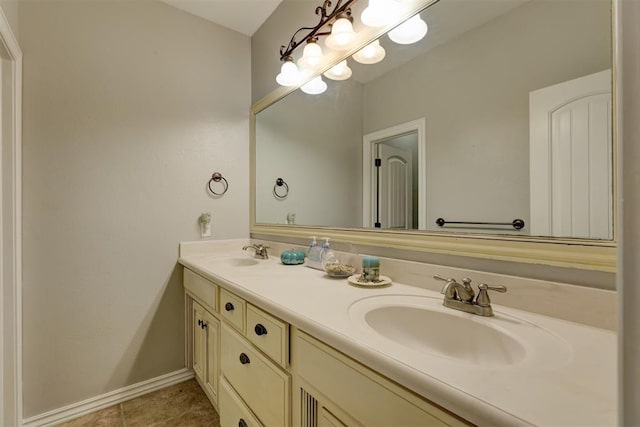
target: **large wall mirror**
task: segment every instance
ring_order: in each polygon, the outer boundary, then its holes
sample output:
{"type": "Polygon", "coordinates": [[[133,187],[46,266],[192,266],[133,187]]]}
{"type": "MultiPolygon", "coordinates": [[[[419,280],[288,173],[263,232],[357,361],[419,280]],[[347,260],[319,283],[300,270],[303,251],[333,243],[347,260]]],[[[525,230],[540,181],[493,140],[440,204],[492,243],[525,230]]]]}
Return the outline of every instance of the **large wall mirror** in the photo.
{"type": "Polygon", "coordinates": [[[308,227],[326,227],[337,230],[381,231],[386,236],[406,236],[418,243],[421,235],[433,238],[466,237],[515,242],[544,242],[578,246],[614,247],[614,172],[615,144],[612,128],[612,25],[610,0],[439,0],[419,13],[430,29],[426,37],[413,45],[397,45],[385,35],[379,39],[387,54],[383,62],[365,66],[347,58],[354,75],[346,81],[328,81],[328,91],[316,96],[296,90],[254,114],[254,229],[280,227],[292,230],[308,227]],[[275,195],[276,180],[281,177],[289,187],[285,198],[275,195]]]}

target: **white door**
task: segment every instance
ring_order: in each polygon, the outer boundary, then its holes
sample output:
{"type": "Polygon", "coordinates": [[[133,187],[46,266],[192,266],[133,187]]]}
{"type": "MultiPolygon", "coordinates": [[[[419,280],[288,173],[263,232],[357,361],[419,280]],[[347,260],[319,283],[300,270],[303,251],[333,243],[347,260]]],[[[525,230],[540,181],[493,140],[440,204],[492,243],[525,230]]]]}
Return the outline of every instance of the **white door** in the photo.
{"type": "Polygon", "coordinates": [[[364,227],[374,227],[378,217],[385,212],[376,215],[376,210],[380,210],[377,194],[379,190],[377,186],[376,169],[373,163],[378,154],[378,145],[382,143],[391,144],[392,140],[398,142],[393,144],[397,147],[410,142],[404,139],[413,135],[411,144],[418,147],[412,150],[413,164],[411,161],[413,176],[411,182],[412,187],[411,191],[417,193],[410,196],[411,207],[404,210],[411,213],[412,217],[408,228],[417,228],[423,230],[427,229],[426,209],[426,119],[422,118],[410,122],[404,123],[371,133],[363,136],[362,162],[363,176],[363,204],[362,221],[364,227]]]}
{"type": "Polygon", "coordinates": [[[379,177],[380,186],[379,197],[379,220],[382,228],[411,229],[413,213],[413,178],[412,155],[411,151],[381,143],[378,146],[378,156],[380,160],[379,177]]]}
{"type": "Polygon", "coordinates": [[[530,173],[531,235],[602,239],[612,239],[612,139],[611,116],[611,73],[609,69],[601,72],[530,92],[530,173]]]}

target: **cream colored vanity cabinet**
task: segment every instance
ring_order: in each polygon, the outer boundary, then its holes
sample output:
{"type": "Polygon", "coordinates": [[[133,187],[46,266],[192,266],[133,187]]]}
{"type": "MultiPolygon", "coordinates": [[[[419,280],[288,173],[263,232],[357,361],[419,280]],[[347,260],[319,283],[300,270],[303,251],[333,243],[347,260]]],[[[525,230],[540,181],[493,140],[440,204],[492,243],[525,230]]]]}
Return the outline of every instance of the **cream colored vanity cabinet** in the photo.
{"type": "Polygon", "coordinates": [[[294,329],[291,334],[291,368],[294,373],[293,390],[293,425],[306,427],[358,425],[371,426],[467,426],[472,425],[401,387],[386,378],[337,351],[300,330],[294,329]]]}
{"type": "Polygon", "coordinates": [[[287,370],[289,359],[289,324],[250,304],[240,297],[186,268],[184,272],[184,286],[188,297],[187,301],[191,314],[189,331],[193,331],[187,351],[191,351],[192,366],[198,381],[221,415],[221,426],[271,426],[286,427],[291,425],[291,375],[287,370]]]}
{"type": "Polygon", "coordinates": [[[248,426],[317,427],[416,425],[425,426],[466,426],[470,424],[432,403],[409,391],[304,332],[297,329],[244,299],[185,268],[184,282],[191,314],[191,347],[193,367],[197,379],[220,414],[222,427],[248,426]]]}
{"type": "Polygon", "coordinates": [[[217,303],[218,287],[212,282],[185,268],[184,273],[184,286],[188,296],[187,307],[190,307],[189,329],[191,333],[191,341],[192,366],[197,380],[215,407],[218,407],[219,355],[220,349],[220,322],[215,313],[217,303]]]}

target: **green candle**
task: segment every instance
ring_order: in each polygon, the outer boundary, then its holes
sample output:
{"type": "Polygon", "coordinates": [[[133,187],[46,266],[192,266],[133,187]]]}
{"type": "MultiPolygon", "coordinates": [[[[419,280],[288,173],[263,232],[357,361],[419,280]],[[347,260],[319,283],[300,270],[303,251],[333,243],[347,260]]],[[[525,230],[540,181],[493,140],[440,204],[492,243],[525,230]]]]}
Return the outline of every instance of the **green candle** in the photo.
{"type": "Polygon", "coordinates": [[[367,257],[363,257],[362,266],[363,264],[363,276],[365,281],[379,281],[379,270],[380,262],[378,258],[370,256],[365,256],[367,257]]]}

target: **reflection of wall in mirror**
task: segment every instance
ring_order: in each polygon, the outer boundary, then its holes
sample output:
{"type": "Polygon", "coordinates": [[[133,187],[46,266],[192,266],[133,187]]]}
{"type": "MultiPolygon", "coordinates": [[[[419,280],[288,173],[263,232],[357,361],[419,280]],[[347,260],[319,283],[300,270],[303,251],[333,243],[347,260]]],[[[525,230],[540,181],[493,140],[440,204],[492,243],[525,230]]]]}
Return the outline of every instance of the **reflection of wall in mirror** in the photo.
{"type": "Polygon", "coordinates": [[[528,93],[533,90],[610,68],[610,2],[606,0],[579,1],[533,0],[432,50],[366,85],[363,120],[365,134],[422,116],[427,118],[427,214],[429,229],[436,230],[433,220],[440,217],[450,220],[491,221],[510,221],[519,217],[528,222],[529,204],[528,93]]]}
{"type": "Polygon", "coordinates": [[[338,85],[330,85],[328,91],[321,95],[308,95],[297,90],[282,100],[257,114],[256,121],[256,175],[256,223],[282,224],[286,222],[287,213],[295,212],[297,225],[324,225],[338,227],[360,227],[362,206],[361,194],[362,180],[361,158],[362,112],[362,85],[350,79],[338,85]],[[276,177],[283,177],[291,189],[285,200],[276,200],[271,193],[276,177]]]}

